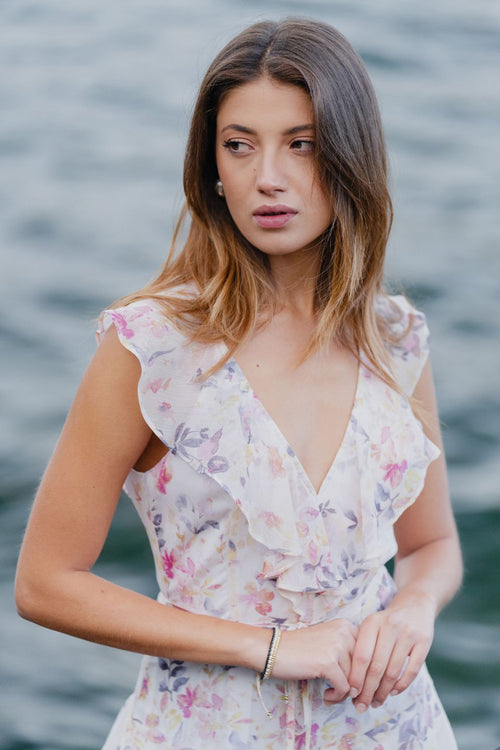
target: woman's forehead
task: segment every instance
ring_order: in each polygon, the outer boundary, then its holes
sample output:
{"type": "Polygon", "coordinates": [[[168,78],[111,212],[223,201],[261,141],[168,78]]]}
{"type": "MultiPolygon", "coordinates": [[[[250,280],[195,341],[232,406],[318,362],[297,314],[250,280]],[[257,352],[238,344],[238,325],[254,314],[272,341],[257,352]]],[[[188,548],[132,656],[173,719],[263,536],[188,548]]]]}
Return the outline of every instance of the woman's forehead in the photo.
{"type": "Polygon", "coordinates": [[[240,85],[227,92],[220,103],[217,117],[218,129],[222,130],[231,125],[238,125],[243,126],[250,130],[258,131],[262,129],[275,129],[283,132],[295,129],[302,130],[314,128],[314,113],[312,103],[309,95],[303,88],[289,83],[284,83],[266,76],[240,85]]]}

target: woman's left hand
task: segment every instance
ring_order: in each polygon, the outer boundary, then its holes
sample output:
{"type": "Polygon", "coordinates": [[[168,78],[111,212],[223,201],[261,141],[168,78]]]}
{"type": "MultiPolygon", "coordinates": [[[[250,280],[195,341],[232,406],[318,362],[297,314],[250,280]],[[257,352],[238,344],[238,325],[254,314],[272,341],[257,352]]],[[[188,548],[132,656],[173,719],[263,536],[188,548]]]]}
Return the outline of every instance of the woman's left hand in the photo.
{"type": "Polygon", "coordinates": [[[362,712],[370,706],[377,707],[383,704],[389,694],[399,693],[406,689],[416,677],[429,651],[433,638],[436,607],[432,599],[424,594],[408,594],[401,592],[396,596],[387,609],[369,616],[361,623],[352,659],[352,665],[349,680],[353,702],[357,711],[362,712]]]}

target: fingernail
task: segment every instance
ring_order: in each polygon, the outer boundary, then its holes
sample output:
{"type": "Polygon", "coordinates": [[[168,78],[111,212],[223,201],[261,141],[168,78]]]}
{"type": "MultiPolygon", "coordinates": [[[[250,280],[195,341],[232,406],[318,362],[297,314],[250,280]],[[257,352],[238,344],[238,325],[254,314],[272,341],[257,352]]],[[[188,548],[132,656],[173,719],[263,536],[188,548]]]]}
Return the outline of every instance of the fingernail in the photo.
{"type": "Polygon", "coordinates": [[[350,689],[350,696],[353,700],[354,699],[359,695],[360,691],[360,690],[354,687],[350,689]]]}
{"type": "Polygon", "coordinates": [[[355,708],[358,713],[362,713],[366,711],[367,710],[367,706],[366,705],[362,703],[357,703],[359,704],[355,704],[355,708]]]}
{"type": "Polygon", "coordinates": [[[373,706],[371,707],[377,708],[381,706],[383,704],[379,701],[377,700],[373,700],[371,705],[373,706]]]}
{"type": "Polygon", "coordinates": [[[395,696],[399,694],[399,691],[397,690],[393,690],[390,692],[390,696],[394,697],[395,696]]]}

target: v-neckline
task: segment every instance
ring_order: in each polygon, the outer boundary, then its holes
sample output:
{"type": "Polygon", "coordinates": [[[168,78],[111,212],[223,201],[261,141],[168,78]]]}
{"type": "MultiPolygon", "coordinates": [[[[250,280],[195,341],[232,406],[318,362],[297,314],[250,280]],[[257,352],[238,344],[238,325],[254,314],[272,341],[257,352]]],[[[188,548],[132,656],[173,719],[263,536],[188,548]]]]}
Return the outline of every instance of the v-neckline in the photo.
{"type": "Polygon", "coordinates": [[[293,460],[299,473],[316,499],[321,496],[327,482],[335,467],[347,441],[353,417],[359,400],[362,377],[362,356],[358,361],[356,373],[356,384],[350,410],[340,443],[317,490],[294,449],[289,442],[276,421],[272,416],[257,394],[239,363],[234,356],[230,356],[226,363],[225,368],[231,369],[238,375],[240,388],[247,392],[250,398],[254,400],[278,437],[280,444],[284,447],[284,451],[288,458],[293,460]]]}

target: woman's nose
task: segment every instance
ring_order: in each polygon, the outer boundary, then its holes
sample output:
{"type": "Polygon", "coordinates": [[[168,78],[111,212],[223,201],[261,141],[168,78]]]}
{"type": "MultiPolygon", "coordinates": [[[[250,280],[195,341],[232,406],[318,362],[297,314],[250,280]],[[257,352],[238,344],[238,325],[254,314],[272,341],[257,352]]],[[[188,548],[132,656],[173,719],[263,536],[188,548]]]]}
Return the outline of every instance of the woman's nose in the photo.
{"type": "Polygon", "coordinates": [[[257,167],[256,182],[257,190],[263,193],[271,193],[275,191],[284,191],[287,187],[287,181],[283,166],[278,154],[274,152],[264,153],[261,154],[257,167]]]}

